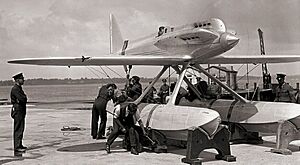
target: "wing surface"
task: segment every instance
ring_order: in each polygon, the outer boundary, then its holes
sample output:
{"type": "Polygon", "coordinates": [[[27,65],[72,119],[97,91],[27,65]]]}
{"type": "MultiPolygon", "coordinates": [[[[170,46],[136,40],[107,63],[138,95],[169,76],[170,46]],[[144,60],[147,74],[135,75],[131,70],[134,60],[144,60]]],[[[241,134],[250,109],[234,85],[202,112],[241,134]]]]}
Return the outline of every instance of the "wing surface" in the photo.
{"type": "Polygon", "coordinates": [[[17,64],[41,65],[66,66],[83,66],[92,65],[96,66],[103,65],[160,65],[158,66],[164,65],[181,64],[186,61],[190,61],[191,57],[187,55],[177,56],[166,55],[162,56],[156,56],[158,55],[153,56],[147,55],[148,56],[134,55],[128,55],[124,56],[116,55],[104,55],[106,56],[94,57],[64,57],[36,58],[28,58],[12,60],[8,61],[8,63],[17,64]]]}
{"type": "Polygon", "coordinates": [[[207,64],[237,64],[256,63],[254,64],[261,63],[287,63],[300,61],[300,55],[240,55],[236,56],[232,55],[221,55],[209,59],[200,61],[200,63],[207,64]]]}

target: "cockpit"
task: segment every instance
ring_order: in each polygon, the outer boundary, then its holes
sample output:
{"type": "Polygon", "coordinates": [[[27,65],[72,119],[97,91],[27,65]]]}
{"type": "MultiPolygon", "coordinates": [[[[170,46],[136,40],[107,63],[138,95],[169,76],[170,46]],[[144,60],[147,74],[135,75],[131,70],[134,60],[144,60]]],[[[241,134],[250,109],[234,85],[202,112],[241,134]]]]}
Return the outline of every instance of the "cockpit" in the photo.
{"type": "Polygon", "coordinates": [[[165,26],[160,26],[158,30],[158,34],[157,37],[158,37],[164,34],[164,33],[173,32],[174,30],[174,28],[173,27],[165,26]]]}

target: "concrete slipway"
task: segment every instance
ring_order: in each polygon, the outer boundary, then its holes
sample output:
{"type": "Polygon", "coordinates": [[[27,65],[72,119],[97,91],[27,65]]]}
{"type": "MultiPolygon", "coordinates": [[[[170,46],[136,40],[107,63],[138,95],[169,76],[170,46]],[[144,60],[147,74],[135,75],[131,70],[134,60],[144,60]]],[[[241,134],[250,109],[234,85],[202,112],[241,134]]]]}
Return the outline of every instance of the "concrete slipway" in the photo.
{"type": "MultiPolygon", "coordinates": [[[[181,164],[181,158],[185,157],[185,149],[170,146],[168,152],[159,154],[148,151],[141,153],[137,156],[131,154],[120,147],[122,145],[119,138],[112,147],[112,153],[108,155],[104,149],[106,140],[93,140],[90,135],[91,112],[86,110],[46,109],[41,109],[33,107],[28,107],[28,111],[26,121],[26,128],[23,143],[29,148],[23,155],[15,156],[12,148],[13,144],[12,137],[12,131],[13,121],[10,117],[10,108],[0,107],[0,164],[26,164],[30,165],[35,164],[108,164],[124,165],[137,164],[149,165],[158,164],[170,165],[181,164]],[[64,126],[77,127],[81,129],[77,131],[63,132],[61,130],[64,126]]],[[[264,136],[264,144],[258,145],[241,144],[231,145],[231,153],[238,158],[236,162],[228,162],[213,159],[217,151],[213,150],[207,150],[199,155],[205,165],[227,164],[233,165],[236,164],[247,164],[251,165],[268,164],[300,164],[300,150],[299,152],[300,141],[293,141],[289,148],[293,151],[293,155],[282,155],[271,153],[270,149],[275,146],[275,136],[264,136]]],[[[111,115],[109,115],[108,125],[111,124],[111,115]]]]}

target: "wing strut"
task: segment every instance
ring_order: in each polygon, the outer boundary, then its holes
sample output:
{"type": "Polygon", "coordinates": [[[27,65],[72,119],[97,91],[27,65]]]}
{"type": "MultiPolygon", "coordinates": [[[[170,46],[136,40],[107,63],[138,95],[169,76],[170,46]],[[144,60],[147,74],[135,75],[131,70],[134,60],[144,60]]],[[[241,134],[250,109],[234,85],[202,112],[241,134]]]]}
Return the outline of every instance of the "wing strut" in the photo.
{"type": "Polygon", "coordinates": [[[186,74],[188,64],[184,64],[183,67],[179,73],[180,73],[179,77],[177,81],[174,89],[170,99],[167,104],[170,105],[170,104],[175,105],[176,98],[178,94],[179,90],[185,76],[185,72],[186,74]]]}
{"type": "Polygon", "coordinates": [[[138,99],[134,101],[135,104],[139,104],[144,97],[154,85],[157,81],[167,69],[169,66],[164,66],[157,76],[155,78],[151,83],[145,90],[142,94],[138,99]]]}
{"type": "MultiPolygon", "coordinates": [[[[192,90],[197,96],[199,100],[202,100],[201,94],[199,92],[195,87],[186,77],[187,76],[184,76],[184,80],[187,84],[189,88],[190,87],[192,90]]],[[[180,72],[180,68],[179,70],[178,66],[172,66],[172,67],[179,75],[180,72]]]]}
{"type": "Polygon", "coordinates": [[[232,94],[234,96],[243,103],[248,103],[249,101],[244,98],[237,93],[233,90],[224,84],[219,80],[210,74],[203,68],[198,64],[195,64],[194,66],[196,69],[197,70],[200,72],[204,73],[204,74],[215,82],[222,87],[232,94]]]}

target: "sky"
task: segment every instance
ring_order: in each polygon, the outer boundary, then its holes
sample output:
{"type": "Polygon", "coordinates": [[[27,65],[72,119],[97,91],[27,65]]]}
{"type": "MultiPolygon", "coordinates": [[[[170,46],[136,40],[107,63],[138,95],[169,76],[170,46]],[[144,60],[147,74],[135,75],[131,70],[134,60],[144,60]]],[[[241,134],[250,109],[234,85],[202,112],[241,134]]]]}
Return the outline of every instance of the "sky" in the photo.
{"type": "MultiPolygon", "coordinates": [[[[294,0],[225,0],[142,0],[132,0],[128,1],[120,0],[26,0],[0,0],[0,80],[10,80],[13,75],[19,72],[23,72],[26,78],[79,78],[84,77],[93,78],[106,77],[100,67],[71,67],[39,66],[7,64],[7,60],[34,57],[52,57],[97,56],[109,54],[109,44],[108,20],[110,12],[114,14],[117,20],[124,39],[135,39],[156,32],[160,25],[177,26],[214,17],[222,19],[225,23],[228,29],[235,30],[240,40],[239,44],[234,48],[226,53],[232,55],[255,55],[260,54],[259,42],[257,29],[261,28],[264,33],[266,54],[300,54],[300,13],[300,0],[294,0]]],[[[284,72],[290,75],[300,75],[300,63],[291,63],[289,64],[269,64],[268,68],[273,76],[277,72],[284,72]]],[[[157,74],[159,67],[150,68],[146,67],[134,67],[132,73],[144,77],[152,77],[157,74]]],[[[112,77],[121,77],[125,75],[122,67],[111,67],[117,74],[106,68],[102,68],[112,77]]],[[[234,65],[235,70],[239,70],[239,75],[244,75],[246,66],[234,65]]],[[[251,74],[256,75],[261,75],[261,67],[257,67],[251,74]]],[[[249,65],[250,70],[255,66],[249,65]]]]}

